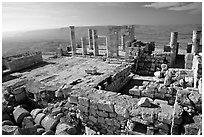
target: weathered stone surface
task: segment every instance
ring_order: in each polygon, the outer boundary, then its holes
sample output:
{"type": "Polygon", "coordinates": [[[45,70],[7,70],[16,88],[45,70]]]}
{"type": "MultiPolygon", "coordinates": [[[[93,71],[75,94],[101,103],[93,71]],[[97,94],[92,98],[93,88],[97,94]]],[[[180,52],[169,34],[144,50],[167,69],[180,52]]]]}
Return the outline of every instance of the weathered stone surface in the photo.
{"type": "Polygon", "coordinates": [[[55,133],[53,131],[49,130],[45,132],[41,135],[55,135],[55,133]]]}
{"type": "Polygon", "coordinates": [[[105,121],[107,125],[113,125],[113,120],[108,118],[105,118],[105,121]]]}
{"type": "Polygon", "coordinates": [[[197,104],[202,104],[202,95],[198,92],[190,92],[192,93],[188,96],[191,101],[196,105],[197,104]]]}
{"type": "Polygon", "coordinates": [[[90,106],[90,102],[88,98],[82,97],[78,97],[78,100],[79,104],[84,106],[89,107],[90,106]]]}
{"type": "Polygon", "coordinates": [[[7,125],[13,126],[14,125],[12,121],[8,120],[4,120],[2,123],[2,126],[7,125]]]}
{"type": "Polygon", "coordinates": [[[89,116],[89,120],[90,120],[95,123],[97,123],[97,118],[96,118],[93,116],[89,116]]]}
{"type": "Polygon", "coordinates": [[[142,97],[138,103],[137,105],[141,107],[151,107],[152,104],[150,104],[154,101],[153,100],[147,97],[142,97]]]}
{"type": "Polygon", "coordinates": [[[44,119],[46,115],[44,113],[41,113],[37,114],[37,115],[34,120],[35,123],[41,125],[42,119],[44,119]]]}
{"type": "Polygon", "coordinates": [[[98,109],[98,105],[96,104],[99,103],[93,100],[90,100],[90,108],[97,110],[98,109]]]}
{"type": "Polygon", "coordinates": [[[85,129],[86,136],[87,135],[97,135],[97,132],[86,126],[85,129]]]}
{"type": "Polygon", "coordinates": [[[112,103],[108,101],[102,100],[101,99],[98,103],[98,108],[99,110],[103,110],[109,112],[114,112],[114,107],[112,103]]]}
{"type": "Polygon", "coordinates": [[[98,117],[98,123],[105,124],[105,120],[104,117],[98,117]]]}
{"type": "Polygon", "coordinates": [[[107,113],[104,111],[97,111],[97,114],[101,117],[108,117],[108,113],[107,113]]]}
{"type": "Polygon", "coordinates": [[[46,130],[54,130],[59,122],[60,121],[55,120],[55,119],[48,115],[43,119],[42,118],[41,124],[45,129],[46,130]]]}
{"type": "Polygon", "coordinates": [[[28,116],[29,117],[24,117],[23,121],[22,122],[22,127],[25,128],[29,128],[34,126],[34,122],[33,124],[34,121],[32,117],[28,116]]]}
{"type": "Polygon", "coordinates": [[[70,95],[72,96],[68,97],[68,101],[71,103],[76,104],[78,104],[78,97],[74,95],[70,95]]]}
{"type": "Polygon", "coordinates": [[[154,135],[154,128],[152,127],[147,126],[149,127],[147,127],[147,131],[146,135],[154,135]]]}
{"type": "Polygon", "coordinates": [[[17,123],[17,124],[21,124],[21,122],[22,122],[24,117],[31,115],[30,114],[28,111],[21,107],[16,107],[14,111],[13,112],[14,118],[17,123]]]}
{"type": "Polygon", "coordinates": [[[166,85],[162,84],[161,83],[158,89],[158,92],[163,94],[167,93],[167,89],[166,85]]]}
{"type": "Polygon", "coordinates": [[[41,113],[43,110],[41,109],[33,109],[30,114],[31,114],[31,115],[33,118],[34,120],[36,118],[37,114],[41,113]]]}
{"type": "Polygon", "coordinates": [[[161,129],[165,130],[166,132],[167,130],[167,134],[169,132],[170,128],[170,126],[169,125],[162,122],[160,122],[156,121],[154,124],[155,127],[161,129]]]}
{"type": "Polygon", "coordinates": [[[129,94],[137,96],[141,96],[141,91],[138,89],[133,88],[129,90],[129,94]]]}
{"type": "Polygon", "coordinates": [[[79,110],[83,112],[88,113],[88,107],[82,106],[84,105],[79,105],[79,110]]]}
{"type": "Polygon", "coordinates": [[[57,120],[61,120],[59,119],[65,115],[62,113],[58,113],[60,114],[57,114],[55,118],[57,120]]]}
{"type": "Polygon", "coordinates": [[[42,135],[45,131],[45,129],[43,128],[37,128],[37,135],[42,135]]]}
{"type": "Polygon", "coordinates": [[[109,117],[112,118],[114,118],[118,115],[115,113],[109,113],[109,117]]]}
{"type": "Polygon", "coordinates": [[[56,107],[58,108],[53,108],[52,111],[52,115],[56,116],[58,114],[62,112],[62,108],[60,107],[56,107]]]}
{"type": "Polygon", "coordinates": [[[15,132],[18,128],[18,126],[5,125],[3,126],[2,127],[2,135],[14,135],[15,132]]]}
{"type": "Polygon", "coordinates": [[[194,124],[188,124],[184,126],[185,131],[184,135],[198,135],[199,128],[195,125],[197,124],[192,123],[194,124]]]}
{"type": "Polygon", "coordinates": [[[163,104],[167,105],[168,103],[168,101],[157,99],[155,99],[154,102],[154,104],[159,104],[157,105],[163,104]]]}
{"type": "Polygon", "coordinates": [[[76,128],[73,127],[65,123],[59,123],[56,128],[56,132],[55,133],[56,135],[60,135],[62,131],[63,132],[64,131],[68,133],[66,134],[75,135],[77,133],[76,128]]]}
{"type": "Polygon", "coordinates": [[[89,114],[94,115],[96,115],[96,109],[90,108],[89,110],[89,114]]]}

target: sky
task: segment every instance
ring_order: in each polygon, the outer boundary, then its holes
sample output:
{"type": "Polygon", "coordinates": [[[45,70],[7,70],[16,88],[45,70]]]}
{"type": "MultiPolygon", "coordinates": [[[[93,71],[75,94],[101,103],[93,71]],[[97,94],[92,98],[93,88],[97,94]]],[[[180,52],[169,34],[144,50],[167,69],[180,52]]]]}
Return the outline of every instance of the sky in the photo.
{"type": "Polygon", "coordinates": [[[2,32],[13,31],[22,31],[42,29],[67,27],[70,25],[78,26],[107,25],[126,25],[130,24],[151,25],[158,25],[181,24],[202,24],[202,2],[145,2],[147,3],[139,2],[134,2],[130,3],[126,2],[111,2],[113,3],[105,2],[88,2],[84,3],[78,2],[76,3],[70,2],[9,2],[2,2],[2,32]]]}

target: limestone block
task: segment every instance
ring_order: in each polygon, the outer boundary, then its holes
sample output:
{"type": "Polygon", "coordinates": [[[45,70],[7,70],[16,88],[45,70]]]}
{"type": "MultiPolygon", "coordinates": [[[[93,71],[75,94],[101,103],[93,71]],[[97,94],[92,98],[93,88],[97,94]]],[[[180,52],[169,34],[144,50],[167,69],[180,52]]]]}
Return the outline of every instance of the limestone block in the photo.
{"type": "Polygon", "coordinates": [[[166,94],[167,92],[167,88],[164,84],[160,84],[159,89],[158,87],[158,92],[162,94],[166,94]]]}
{"type": "Polygon", "coordinates": [[[140,99],[140,100],[137,104],[137,106],[144,107],[151,107],[151,102],[152,104],[153,100],[147,97],[143,97],[141,98],[140,99]]]}
{"type": "Polygon", "coordinates": [[[21,121],[22,122],[24,117],[31,115],[30,114],[28,111],[23,108],[18,106],[18,108],[17,106],[13,112],[14,118],[17,123],[17,124],[21,125],[21,121]]]}
{"type": "Polygon", "coordinates": [[[167,105],[168,103],[168,101],[157,99],[155,99],[154,102],[154,104],[160,104],[158,105],[163,104],[167,105]]]}
{"type": "Polygon", "coordinates": [[[108,126],[109,125],[113,126],[114,124],[112,119],[106,118],[105,117],[105,122],[108,126]]]}
{"type": "Polygon", "coordinates": [[[197,104],[202,104],[202,95],[198,92],[191,92],[189,96],[188,96],[191,101],[196,105],[197,104]]]}
{"type": "Polygon", "coordinates": [[[96,113],[96,109],[90,108],[89,110],[89,114],[94,115],[95,117],[96,113]]]}
{"type": "Polygon", "coordinates": [[[103,124],[105,124],[105,120],[104,117],[98,117],[98,123],[103,124]]]}
{"type": "Polygon", "coordinates": [[[97,114],[101,117],[108,117],[108,113],[104,112],[106,111],[99,111],[101,110],[97,111],[97,114]]]}
{"type": "Polygon", "coordinates": [[[80,105],[78,106],[80,111],[88,113],[88,107],[82,106],[84,105],[80,105]]]}
{"type": "Polygon", "coordinates": [[[2,135],[14,135],[15,132],[18,128],[18,126],[7,125],[3,125],[5,126],[2,126],[2,135]]]}
{"type": "Polygon", "coordinates": [[[71,103],[76,104],[78,104],[78,97],[74,95],[70,95],[72,96],[68,97],[68,101],[71,103]]]}
{"type": "Polygon", "coordinates": [[[129,94],[138,96],[142,96],[140,94],[140,90],[138,89],[133,88],[129,90],[129,94]]]}
{"type": "Polygon", "coordinates": [[[99,110],[103,110],[109,112],[114,112],[114,107],[112,103],[108,101],[102,100],[101,99],[98,103],[98,108],[99,110]]]}
{"type": "Polygon", "coordinates": [[[155,93],[154,96],[155,94],[155,98],[160,99],[164,99],[165,98],[165,94],[159,93],[155,93]]]}
{"type": "Polygon", "coordinates": [[[54,130],[59,122],[55,119],[48,115],[43,119],[42,118],[41,125],[47,130],[54,130]]]}
{"type": "Polygon", "coordinates": [[[154,127],[149,126],[147,127],[147,131],[146,135],[154,135],[154,127]]]}
{"type": "Polygon", "coordinates": [[[95,131],[90,128],[86,126],[85,127],[85,131],[86,135],[97,135],[96,131],[95,131]]]}
{"type": "Polygon", "coordinates": [[[109,113],[109,117],[112,118],[114,118],[118,115],[115,113],[109,113]]]}
{"type": "Polygon", "coordinates": [[[44,119],[46,115],[43,113],[38,113],[34,120],[35,123],[41,125],[42,118],[43,119],[44,119]]]}
{"type": "Polygon", "coordinates": [[[84,106],[89,107],[90,106],[90,102],[89,99],[88,99],[84,97],[78,97],[78,100],[79,104],[84,106]]]}
{"type": "Polygon", "coordinates": [[[65,131],[66,133],[71,135],[75,135],[77,132],[76,128],[65,123],[59,123],[56,128],[56,132],[55,133],[56,135],[60,135],[61,133],[61,132],[65,131]]]}
{"type": "Polygon", "coordinates": [[[97,123],[97,118],[96,118],[93,116],[89,116],[89,120],[95,123],[97,123]]]}
{"type": "Polygon", "coordinates": [[[43,110],[38,108],[37,109],[33,109],[30,114],[32,114],[30,115],[34,118],[32,119],[35,119],[36,116],[38,116],[36,115],[42,112],[43,110]]]}
{"type": "Polygon", "coordinates": [[[25,128],[29,128],[34,126],[34,121],[32,117],[30,116],[26,117],[25,116],[22,122],[22,127],[25,128]]]}
{"type": "Polygon", "coordinates": [[[42,135],[45,131],[45,129],[43,128],[37,128],[37,135],[42,135]]]}

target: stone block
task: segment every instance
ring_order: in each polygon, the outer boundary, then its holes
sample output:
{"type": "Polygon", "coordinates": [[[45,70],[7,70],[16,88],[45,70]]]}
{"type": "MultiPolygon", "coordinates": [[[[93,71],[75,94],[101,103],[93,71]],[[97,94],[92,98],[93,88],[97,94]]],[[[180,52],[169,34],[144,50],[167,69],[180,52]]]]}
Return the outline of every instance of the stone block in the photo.
{"type": "Polygon", "coordinates": [[[140,100],[137,104],[137,106],[144,107],[151,107],[153,100],[147,97],[143,97],[141,98],[140,99],[140,100]]]}
{"type": "Polygon", "coordinates": [[[109,113],[109,117],[112,118],[114,118],[118,115],[115,113],[109,113]]]}
{"type": "Polygon", "coordinates": [[[29,128],[34,126],[34,122],[33,124],[34,121],[32,117],[30,116],[26,117],[25,116],[22,122],[22,127],[25,128],[29,128]]]}
{"type": "Polygon", "coordinates": [[[86,135],[97,135],[97,132],[86,126],[85,127],[85,131],[86,135]]]}
{"type": "Polygon", "coordinates": [[[61,135],[63,131],[64,132],[65,132],[70,135],[75,135],[77,132],[76,128],[65,123],[59,123],[56,128],[56,130],[55,134],[57,135],[61,135]]]}
{"type": "Polygon", "coordinates": [[[14,95],[15,99],[17,102],[21,102],[25,100],[27,97],[26,93],[25,92],[21,92],[21,93],[14,95]]]}
{"type": "Polygon", "coordinates": [[[105,120],[104,117],[98,117],[98,123],[103,124],[105,124],[105,120]]]}
{"type": "Polygon", "coordinates": [[[89,116],[89,120],[95,123],[97,123],[97,118],[96,118],[93,116],[89,116]]]}
{"type": "Polygon", "coordinates": [[[38,113],[34,120],[35,123],[41,125],[42,118],[43,119],[44,119],[46,115],[43,113],[38,113]]]}
{"type": "Polygon", "coordinates": [[[120,127],[120,123],[117,119],[113,119],[114,126],[119,127],[120,127]]]}
{"type": "Polygon", "coordinates": [[[198,135],[199,128],[196,127],[195,124],[186,124],[184,127],[185,131],[184,135],[198,135]]]}
{"type": "Polygon", "coordinates": [[[78,100],[79,104],[84,106],[89,107],[90,106],[90,102],[88,98],[82,97],[78,97],[78,100]]]}
{"type": "Polygon", "coordinates": [[[95,117],[96,113],[96,110],[92,108],[89,109],[89,114],[94,115],[95,117]]]}
{"type": "Polygon", "coordinates": [[[18,87],[14,89],[13,89],[12,93],[13,95],[22,94],[20,93],[25,92],[25,87],[23,86],[19,86],[21,87],[18,87]]]}
{"type": "Polygon", "coordinates": [[[99,111],[101,110],[97,111],[97,114],[101,117],[108,117],[108,113],[104,112],[106,111],[99,111]]]}
{"type": "Polygon", "coordinates": [[[158,87],[158,92],[162,94],[166,94],[167,92],[167,88],[164,84],[160,84],[159,89],[158,87]]]}
{"type": "Polygon", "coordinates": [[[7,125],[13,126],[14,125],[13,122],[12,122],[9,120],[5,120],[2,122],[2,126],[7,125]]]}
{"type": "Polygon", "coordinates": [[[146,135],[154,135],[154,127],[152,127],[148,126],[147,129],[146,135]]]}
{"type": "Polygon", "coordinates": [[[188,96],[191,101],[196,105],[198,104],[202,104],[202,95],[198,92],[190,92],[192,93],[188,96]]]}
{"type": "Polygon", "coordinates": [[[17,106],[13,112],[14,118],[17,124],[21,125],[22,122],[24,117],[31,115],[30,114],[28,111],[23,108],[18,106],[18,108],[17,106]]]}
{"type": "Polygon", "coordinates": [[[154,127],[165,130],[166,132],[167,130],[167,134],[168,133],[170,129],[170,125],[168,124],[164,124],[166,123],[156,121],[154,124],[154,127]]]}
{"type": "Polygon", "coordinates": [[[60,107],[56,107],[58,108],[53,108],[51,113],[54,117],[55,116],[60,113],[62,112],[62,108],[60,107]]]}
{"type": "Polygon", "coordinates": [[[41,124],[45,129],[46,130],[54,130],[59,122],[60,121],[58,121],[52,117],[48,115],[43,119],[42,118],[41,124]]]}
{"type": "Polygon", "coordinates": [[[5,126],[2,126],[2,135],[14,135],[14,134],[18,128],[18,126],[7,125],[3,125],[5,126]]]}
{"type": "Polygon", "coordinates": [[[78,104],[78,97],[74,95],[70,95],[72,96],[68,97],[68,101],[71,103],[76,104],[78,104]]]}
{"type": "Polygon", "coordinates": [[[105,123],[108,125],[113,126],[114,124],[112,119],[106,118],[105,119],[105,123]]]}
{"type": "Polygon", "coordinates": [[[140,90],[138,89],[133,88],[129,90],[129,94],[139,96],[141,96],[140,90]]]}
{"type": "Polygon", "coordinates": [[[37,135],[42,135],[45,131],[45,129],[43,128],[37,128],[37,135]]]}
{"type": "Polygon", "coordinates": [[[54,118],[55,118],[55,119],[60,121],[60,119],[65,115],[62,113],[57,114],[54,118]]]}
{"type": "Polygon", "coordinates": [[[168,101],[157,99],[155,99],[154,102],[154,104],[159,104],[157,105],[163,104],[167,105],[168,103],[168,101]]]}
{"type": "Polygon", "coordinates": [[[162,101],[165,97],[165,94],[157,93],[156,94],[155,92],[154,97],[158,99],[162,99],[162,101]]]}
{"type": "Polygon", "coordinates": [[[79,105],[79,110],[83,112],[88,113],[88,107],[82,106],[84,105],[79,105]]]}
{"type": "Polygon", "coordinates": [[[114,107],[112,103],[108,101],[102,100],[101,99],[98,103],[98,108],[99,110],[103,110],[109,112],[114,112],[114,107]]]}
{"type": "Polygon", "coordinates": [[[33,109],[30,114],[31,114],[31,115],[33,118],[34,120],[37,115],[38,114],[42,112],[44,110],[42,109],[36,108],[38,109],[33,109]]]}
{"type": "Polygon", "coordinates": [[[98,109],[98,105],[96,104],[99,103],[93,100],[90,100],[90,108],[97,110],[98,109]]]}

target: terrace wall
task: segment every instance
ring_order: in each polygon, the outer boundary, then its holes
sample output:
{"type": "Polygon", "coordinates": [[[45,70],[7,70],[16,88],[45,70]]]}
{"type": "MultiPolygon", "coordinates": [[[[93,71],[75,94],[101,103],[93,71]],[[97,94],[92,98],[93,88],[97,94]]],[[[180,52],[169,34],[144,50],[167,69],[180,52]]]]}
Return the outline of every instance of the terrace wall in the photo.
{"type": "Polygon", "coordinates": [[[26,56],[18,57],[20,58],[15,58],[10,61],[5,61],[5,64],[8,69],[12,72],[21,70],[25,68],[30,67],[43,61],[42,57],[42,53],[40,52],[36,52],[34,53],[26,56]]]}

